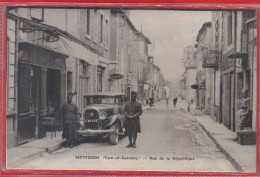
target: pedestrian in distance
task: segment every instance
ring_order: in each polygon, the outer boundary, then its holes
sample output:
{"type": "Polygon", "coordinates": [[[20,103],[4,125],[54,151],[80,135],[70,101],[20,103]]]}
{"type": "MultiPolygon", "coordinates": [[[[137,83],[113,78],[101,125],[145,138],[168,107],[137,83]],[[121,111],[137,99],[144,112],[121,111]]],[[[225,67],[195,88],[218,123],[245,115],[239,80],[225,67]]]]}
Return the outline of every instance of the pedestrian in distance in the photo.
{"type": "Polygon", "coordinates": [[[154,98],[150,97],[149,102],[149,106],[152,107],[153,103],[153,99],[154,98]]]}
{"type": "Polygon", "coordinates": [[[168,98],[166,98],[166,105],[168,108],[168,104],[169,102],[168,98]]]}
{"type": "Polygon", "coordinates": [[[140,117],[142,114],[143,113],[141,104],[140,103],[136,101],[136,92],[132,92],[131,95],[131,101],[127,102],[124,109],[126,120],[126,130],[128,134],[129,142],[129,144],[125,147],[127,148],[131,147],[136,148],[137,133],[141,133],[140,117]]]}
{"type": "Polygon", "coordinates": [[[174,108],[176,108],[177,100],[178,98],[176,97],[178,96],[174,97],[173,102],[174,108]]]}
{"type": "Polygon", "coordinates": [[[191,110],[190,105],[190,101],[188,104],[187,111],[190,112],[191,110]]]}
{"type": "Polygon", "coordinates": [[[64,104],[63,105],[61,109],[61,114],[63,122],[63,131],[62,138],[66,138],[66,142],[65,147],[69,147],[73,149],[76,138],[76,121],[79,115],[78,108],[72,101],[73,93],[69,92],[67,95],[67,102],[64,104]]]}

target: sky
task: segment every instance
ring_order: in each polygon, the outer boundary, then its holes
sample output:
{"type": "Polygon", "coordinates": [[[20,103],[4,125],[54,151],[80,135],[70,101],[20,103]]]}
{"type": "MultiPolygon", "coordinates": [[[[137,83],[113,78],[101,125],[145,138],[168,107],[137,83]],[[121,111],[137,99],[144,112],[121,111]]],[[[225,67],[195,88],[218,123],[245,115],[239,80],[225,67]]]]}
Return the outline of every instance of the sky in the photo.
{"type": "Polygon", "coordinates": [[[144,35],[148,37],[153,44],[149,46],[149,55],[154,56],[155,64],[160,67],[161,71],[164,76],[166,80],[172,81],[173,80],[180,79],[184,69],[182,62],[181,62],[183,54],[184,48],[188,46],[194,46],[196,42],[197,35],[200,29],[205,22],[211,21],[211,12],[207,11],[192,11],[170,10],[130,10],[130,19],[138,31],[142,31],[144,35]]]}

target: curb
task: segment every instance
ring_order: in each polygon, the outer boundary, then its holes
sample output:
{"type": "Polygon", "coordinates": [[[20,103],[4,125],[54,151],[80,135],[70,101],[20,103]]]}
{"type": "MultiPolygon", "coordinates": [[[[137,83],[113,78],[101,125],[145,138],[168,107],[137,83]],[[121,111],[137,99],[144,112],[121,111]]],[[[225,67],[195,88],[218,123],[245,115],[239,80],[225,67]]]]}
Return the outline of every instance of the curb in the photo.
{"type": "Polygon", "coordinates": [[[46,151],[47,150],[41,150],[37,152],[29,155],[20,159],[16,161],[10,162],[8,163],[7,168],[14,168],[23,164],[30,161],[38,158],[43,155],[46,151]]]}
{"type": "Polygon", "coordinates": [[[237,170],[240,172],[243,172],[243,169],[242,168],[236,160],[221,146],[218,142],[210,133],[202,124],[195,119],[196,121],[200,126],[213,141],[215,143],[217,147],[224,155],[232,164],[235,168],[237,170]]]}
{"type": "Polygon", "coordinates": [[[8,162],[8,163],[7,167],[10,168],[15,168],[21,165],[30,161],[38,158],[42,156],[43,156],[43,154],[47,152],[48,153],[52,153],[54,151],[63,147],[63,144],[64,140],[61,140],[61,141],[51,146],[46,148],[46,149],[39,150],[39,151],[22,158],[12,162],[8,162]]]}
{"type": "Polygon", "coordinates": [[[46,152],[51,153],[54,151],[63,147],[63,143],[66,141],[62,140],[56,144],[51,146],[47,148],[46,147],[46,152]]]}

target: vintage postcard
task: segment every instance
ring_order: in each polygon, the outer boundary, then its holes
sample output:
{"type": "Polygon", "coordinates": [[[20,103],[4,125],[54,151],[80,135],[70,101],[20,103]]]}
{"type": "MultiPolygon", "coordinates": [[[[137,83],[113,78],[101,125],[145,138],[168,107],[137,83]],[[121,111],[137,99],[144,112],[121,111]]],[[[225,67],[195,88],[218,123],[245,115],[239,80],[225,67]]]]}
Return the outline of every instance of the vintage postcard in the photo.
{"type": "Polygon", "coordinates": [[[6,125],[5,129],[6,143],[5,170],[50,170],[49,175],[56,171],[81,171],[83,175],[85,171],[173,172],[212,172],[257,174],[256,138],[257,134],[257,78],[257,63],[258,7],[253,6],[226,8],[222,6],[201,9],[183,8],[143,8],[95,7],[84,5],[78,6],[18,6],[3,6],[4,33],[6,84],[6,125]]]}

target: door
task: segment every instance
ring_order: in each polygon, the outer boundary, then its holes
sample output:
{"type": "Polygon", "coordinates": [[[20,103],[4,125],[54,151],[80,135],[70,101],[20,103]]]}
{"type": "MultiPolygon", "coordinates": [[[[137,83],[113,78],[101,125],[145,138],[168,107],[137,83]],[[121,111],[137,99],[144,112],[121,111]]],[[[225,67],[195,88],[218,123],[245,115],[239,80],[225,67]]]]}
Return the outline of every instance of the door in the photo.
{"type": "Polygon", "coordinates": [[[34,138],[35,138],[35,130],[36,110],[36,106],[35,94],[35,90],[36,86],[34,80],[34,76],[33,69],[29,66],[31,65],[23,64],[19,63],[18,74],[18,119],[17,132],[18,144],[20,144],[28,141],[34,138]]]}
{"type": "Polygon", "coordinates": [[[231,73],[231,78],[230,85],[231,83],[230,92],[230,111],[229,115],[230,129],[235,132],[235,115],[234,117],[235,112],[234,97],[234,92],[235,90],[234,85],[234,81],[235,77],[234,73],[231,73]]]}
{"type": "Polygon", "coordinates": [[[223,124],[230,129],[231,127],[231,119],[230,115],[231,113],[231,75],[232,74],[228,73],[224,75],[223,82],[223,108],[222,112],[223,110],[222,116],[223,114],[223,124]]]}
{"type": "Polygon", "coordinates": [[[80,90],[79,99],[80,97],[79,106],[79,111],[82,112],[83,112],[83,110],[86,105],[84,105],[84,96],[87,95],[88,91],[88,78],[83,76],[81,76],[79,81],[80,83],[80,90]]]}

